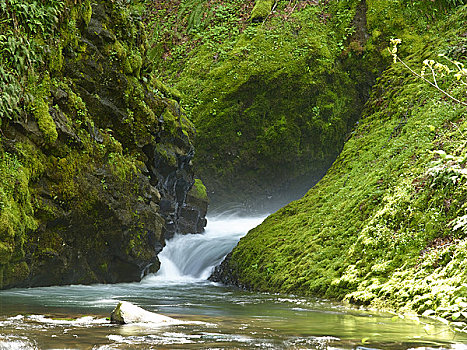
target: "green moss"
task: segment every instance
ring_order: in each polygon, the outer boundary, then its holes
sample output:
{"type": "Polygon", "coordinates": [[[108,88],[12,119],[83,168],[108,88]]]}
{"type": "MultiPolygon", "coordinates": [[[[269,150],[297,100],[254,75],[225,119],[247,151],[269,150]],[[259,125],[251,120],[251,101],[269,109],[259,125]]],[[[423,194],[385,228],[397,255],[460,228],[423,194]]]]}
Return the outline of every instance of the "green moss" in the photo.
{"type": "Polygon", "coordinates": [[[33,103],[32,110],[38,124],[39,128],[43,134],[45,141],[50,144],[55,142],[58,136],[57,129],[56,131],[56,126],[49,112],[49,108],[48,104],[44,99],[40,98],[36,98],[36,99],[33,103]]]}
{"type": "Polygon", "coordinates": [[[92,10],[91,1],[89,0],[85,0],[82,4],[82,17],[86,25],[89,25],[92,15],[92,10]]]}
{"type": "Polygon", "coordinates": [[[82,122],[83,121],[87,120],[88,111],[86,105],[80,96],[75,93],[68,85],[63,83],[59,83],[59,87],[63,89],[67,93],[68,97],[68,101],[70,106],[76,113],[77,118],[82,122]]]}
{"type": "Polygon", "coordinates": [[[32,206],[32,199],[30,194],[28,173],[23,167],[18,158],[0,149],[2,155],[0,158],[0,263],[2,271],[2,276],[0,279],[0,286],[8,284],[12,277],[12,273],[18,273],[18,279],[23,277],[20,261],[24,259],[24,252],[23,248],[26,238],[26,233],[37,228],[37,222],[34,217],[34,212],[32,206]]]}
{"type": "Polygon", "coordinates": [[[180,125],[178,118],[176,117],[170,109],[166,109],[162,115],[163,125],[164,131],[171,135],[175,135],[177,129],[180,125]]]}
{"type": "Polygon", "coordinates": [[[51,50],[49,60],[49,68],[51,73],[55,73],[56,74],[60,73],[63,68],[63,63],[64,59],[63,54],[63,49],[61,45],[59,44],[55,49],[51,50]]]}
{"type": "Polygon", "coordinates": [[[204,201],[207,201],[208,199],[206,188],[202,181],[199,179],[195,179],[195,181],[192,187],[189,192],[189,194],[196,198],[200,199],[204,201]]]}
{"type": "Polygon", "coordinates": [[[9,284],[13,281],[20,281],[25,279],[28,277],[30,270],[27,264],[23,261],[24,262],[20,262],[9,265],[4,269],[3,276],[3,283],[5,284],[9,284]]]}
{"type": "Polygon", "coordinates": [[[293,15],[293,22],[274,17],[266,28],[262,26],[251,27],[231,40],[213,47],[207,44],[199,48],[189,59],[176,87],[185,94],[184,109],[197,128],[197,160],[199,171],[208,186],[215,186],[217,178],[223,177],[228,183],[213,189],[217,196],[226,195],[220,200],[243,200],[242,196],[257,192],[271,192],[295,178],[303,176],[311,177],[310,172],[323,172],[340,150],[348,129],[357,118],[362,104],[358,99],[357,83],[345,70],[341,63],[336,39],[329,29],[319,20],[317,7],[309,6],[293,15]],[[218,51],[224,53],[213,61],[213,55],[218,51]]]}
{"type": "Polygon", "coordinates": [[[108,156],[108,161],[112,174],[116,175],[121,181],[130,181],[133,175],[138,174],[138,161],[132,157],[128,156],[125,156],[121,153],[109,153],[108,156]]]}
{"type": "Polygon", "coordinates": [[[18,154],[21,158],[24,165],[22,169],[25,173],[28,178],[32,180],[36,180],[42,175],[45,170],[47,162],[46,157],[40,150],[33,142],[29,140],[25,140],[24,142],[19,142],[16,146],[18,154]]]}
{"type": "Polygon", "coordinates": [[[261,7],[266,9],[264,26],[253,26],[248,20],[251,5],[242,1],[202,4],[196,1],[185,1],[182,6],[170,5],[162,6],[158,30],[170,39],[156,74],[183,93],[183,108],[198,130],[196,160],[202,177],[218,196],[218,201],[245,200],[237,197],[249,193],[271,193],[286,183],[305,178],[317,178],[326,170],[340,150],[347,133],[360,114],[374,79],[391,62],[387,47],[390,37],[400,37],[407,45],[401,50],[402,54],[419,50],[430,37],[437,20],[443,21],[446,14],[446,7],[441,11],[420,4],[424,2],[409,3],[400,0],[390,1],[370,0],[366,2],[347,0],[315,4],[299,3],[291,13],[287,3],[276,2],[274,13],[268,16],[274,2],[257,0],[254,12],[261,7]],[[181,44],[179,35],[169,31],[176,25],[185,40],[181,44]],[[205,19],[205,23],[193,24],[195,15],[205,19]],[[229,185],[218,186],[217,178],[223,177],[229,185]],[[168,14],[175,9],[178,17],[168,14]],[[183,18],[185,11],[191,14],[183,18]]]}
{"type": "Polygon", "coordinates": [[[39,129],[42,133],[46,143],[53,144],[57,139],[58,135],[55,123],[49,112],[48,96],[50,95],[51,80],[49,74],[45,74],[42,79],[35,75],[31,74],[28,78],[28,89],[33,97],[32,103],[29,107],[38,124],[39,129]]]}
{"type": "Polygon", "coordinates": [[[151,79],[151,83],[156,90],[162,94],[162,96],[175,99],[176,101],[180,102],[180,101],[182,97],[181,93],[176,89],[172,87],[168,86],[158,79],[154,77],[151,79]]]}
{"type": "Polygon", "coordinates": [[[173,168],[177,168],[177,159],[175,153],[169,148],[163,145],[158,143],[156,146],[156,152],[157,154],[161,159],[164,163],[164,164],[169,166],[173,168]]]}
{"type": "Polygon", "coordinates": [[[74,49],[78,48],[79,44],[79,30],[78,26],[79,16],[78,11],[76,7],[72,7],[70,11],[70,18],[65,24],[61,31],[61,35],[62,43],[63,47],[67,47],[68,45],[74,49]]]}
{"type": "Polygon", "coordinates": [[[99,267],[102,271],[103,272],[107,272],[108,270],[108,264],[106,263],[102,263],[104,264],[99,265],[99,267]]]}
{"type": "Polygon", "coordinates": [[[129,241],[128,247],[127,249],[128,255],[141,259],[150,259],[152,256],[152,251],[148,249],[147,234],[143,230],[136,228],[132,236],[129,241]]]}
{"type": "Polygon", "coordinates": [[[13,253],[13,249],[10,245],[0,242],[0,262],[5,263],[9,261],[13,253]]]}
{"type": "MultiPolygon", "coordinates": [[[[116,40],[112,47],[113,49],[116,53],[118,58],[122,60],[123,60],[126,58],[127,54],[127,50],[120,41],[116,40]]],[[[131,70],[130,63],[125,62],[125,70],[131,70]],[[128,64],[128,67],[126,67],[126,64],[128,64]]]]}
{"type": "Polygon", "coordinates": [[[142,65],[142,58],[140,53],[136,51],[132,51],[129,56],[126,57],[123,62],[124,68],[125,73],[135,75],[138,79],[140,76],[140,72],[142,65]]]}
{"type": "Polygon", "coordinates": [[[251,16],[251,20],[254,21],[261,21],[268,17],[271,11],[274,4],[274,0],[255,0],[255,5],[252,11],[251,16]]]}

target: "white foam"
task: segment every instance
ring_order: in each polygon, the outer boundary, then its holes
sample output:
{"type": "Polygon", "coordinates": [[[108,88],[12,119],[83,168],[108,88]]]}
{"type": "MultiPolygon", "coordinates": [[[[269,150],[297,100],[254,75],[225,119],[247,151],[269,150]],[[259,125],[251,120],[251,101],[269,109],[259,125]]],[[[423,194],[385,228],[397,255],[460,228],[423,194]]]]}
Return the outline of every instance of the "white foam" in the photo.
{"type": "Polygon", "coordinates": [[[0,349],[3,350],[27,350],[34,349],[32,350],[38,349],[32,341],[24,337],[8,336],[1,336],[0,334],[0,349]]]}
{"type": "Polygon", "coordinates": [[[101,324],[107,324],[110,322],[104,318],[97,318],[90,316],[85,316],[75,319],[55,319],[46,317],[43,315],[31,315],[27,317],[30,320],[40,323],[60,325],[81,326],[89,326],[101,324]]]}

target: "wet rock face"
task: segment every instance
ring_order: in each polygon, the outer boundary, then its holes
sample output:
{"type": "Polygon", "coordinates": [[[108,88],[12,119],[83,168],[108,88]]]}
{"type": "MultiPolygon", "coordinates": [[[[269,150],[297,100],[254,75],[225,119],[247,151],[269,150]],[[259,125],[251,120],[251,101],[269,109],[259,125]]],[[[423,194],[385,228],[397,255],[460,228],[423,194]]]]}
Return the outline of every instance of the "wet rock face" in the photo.
{"type": "Polygon", "coordinates": [[[232,286],[235,286],[242,289],[251,289],[251,286],[242,284],[239,280],[237,272],[235,268],[236,266],[232,266],[231,261],[232,251],[225,258],[220,265],[216,266],[211,275],[208,279],[213,282],[217,282],[232,286]]]}
{"type": "Polygon", "coordinates": [[[147,178],[141,174],[133,176],[130,183],[124,183],[105,168],[98,168],[91,172],[82,173],[82,180],[77,184],[80,192],[89,193],[82,198],[90,208],[73,208],[59,203],[48,195],[47,189],[54,186],[52,173],[50,179],[43,179],[36,189],[41,192],[40,200],[42,204],[35,214],[42,222],[38,229],[29,235],[28,252],[29,277],[20,284],[31,286],[65,284],[112,283],[138,281],[145,273],[157,271],[160,265],[157,255],[162,249],[164,242],[163,238],[164,220],[157,210],[156,198],[151,197],[152,188],[147,178]],[[139,188],[137,197],[132,192],[135,183],[139,188]],[[146,199],[142,202],[137,199],[145,195],[146,199]],[[96,197],[89,194],[96,191],[96,197]]]}
{"type": "Polygon", "coordinates": [[[191,162],[195,152],[191,148],[187,154],[172,153],[161,145],[157,145],[152,152],[147,153],[149,159],[154,161],[148,165],[151,181],[161,194],[162,198],[159,204],[161,214],[165,219],[165,238],[170,239],[176,232],[184,234],[193,233],[201,233],[206,225],[207,199],[201,200],[189,193],[194,183],[192,167],[191,162]]]}
{"type": "Polygon", "coordinates": [[[231,257],[231,253],[229,253],[220,265],[216,266],[215,268],[209,277],[208,280],[215,282],[220,282],[225,284],[230,285],[238,286],[238,282],[236,278],[235,278],[232,270],[227,267],[231,257]]]}
{"type": "MultiPolygon", "coordinates": [[[[183,114],[177,101],[166,99],[158,102],[144,84],[135,88],[135,82],[125,74],[119,73],[119,66],[102,64],[101,60],[105,59],[105,50],[110,45],[115,45],[119,37],[108,30],[103,29],[112,15],[107,7],[100,5],[95,5],[93,9],[93,15],[88,26],[84,31],[84,41],[91,49],[96,51],[96,60],[92,57],[85,61],[77,73],[77,85],[81,87],[84,99],[105,125],[111,124],[117,132],[122,132],[122,140],[131,139],[130,147],[136,145],[139,151],[146,155],[145,161],[151,185],[155,187],[160,194],[160,213],[165,220],[164,235],[166,239],[172,237],[175,232],[188,233],[197,233],[202,232],[206,223],[204,218],[206,211],[187,201],[187,194],[194,182],[191,160],[194,156],[194,149],[187,134],[183,132],[184,126],[182,120],[183,114]],[[153,124],[146,133],[136,134],[125,125],[131,116],[133,106],[125,102],[124,95],[129,89],[135,91],[140,90],[138,98],[129,100],[134,103],[141,99],[149,106],[160,113],[158,120],[153,120],[153,124]],[[102,71],[95,74],[94,67],[98,67],[102,71]],[[190,216],[184,215],[187,211],[191,212],[190,216]],[[83,73],[89,79],[82,79],[83,73]],[[87,81],[94,82],[88,86],[87,81]]],[[[135,36],[138,43],[142,40],[140,33],[135,36]]],[[[137,75],[133,67],[132,75],[137,75]]],[[[133,65],[134,61],[126,64],[133,65]]],[[[73,67],[69,66],[71,72],[73,67]]]]}
{"type": "MultiPolygon", "coordinates": [[[[176,232],[187,233],[202,232],[206,223],[207,199],[190,194],[195,181],[191,161],[194,155],[192,140],[195,131],[176,101],[165,96],[156,96],[150,85],[150,64],[144,60],[145,52],[144,32],[136,20],[124,16],[117,2],[100,1],[93,3],[90,22],[78,19],[72,40],[63,38],[63,68],[54,78],[57,82],[51,86],[47,102],[58,136],[56,141],[45,146],[44,138],[33,117],[2,125],[2,132],[6,138],[17,142],[5,150],[14,154],[20,149],[30,150],[44,169],[29,180],[29,187],[34,196],[34,217],[37,222],[37,229],[27,233],[21,252],[12,255],[15,260],[1,261],[0,288],[69,284],[110,283],[138,281],[147,273],[156,272],[160,265],[157,255],[162,249],[166,240],[176,232]]],[[[23,163],[34,162],[20,154],[23,163]]]]}

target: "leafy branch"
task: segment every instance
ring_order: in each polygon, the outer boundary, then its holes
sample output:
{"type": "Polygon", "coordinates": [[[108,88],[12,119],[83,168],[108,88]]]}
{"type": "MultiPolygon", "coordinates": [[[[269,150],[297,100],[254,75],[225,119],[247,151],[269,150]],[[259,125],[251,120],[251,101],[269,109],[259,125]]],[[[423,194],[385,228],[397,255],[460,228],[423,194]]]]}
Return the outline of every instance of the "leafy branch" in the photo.
{"type": "MultiPolygon", "coordinates": [[[[388,47],[388,51],[392,54],[394,63],[400,62],[403,66],[407,68],[411,73],[424,81],[452,100],[462,105],[467,106],[467,103],[460,100],[456,98],[446,91],[439,86],[436,78],[438,74],[444,75],[444,73],[450,74],[454,72],[446,66],[433,60],[424,60],[424,66],[420,74],[415,71],[402,60],[397,54],[398,49],[397,45],[401,43],[401,39],[391,39],[392,49],[388,47]],[[430,69],[433,80],[432,82],[424,76],[427,67],[430,69]]],[[[462,63],[455,61],[449,59],[443,55],[439,55],[447,59],[456,66],[457,70],[454,76],[459,81],[464,85],[467,85],[467,83],[461,79],[467,77],[467,71],[462,63]]]]}

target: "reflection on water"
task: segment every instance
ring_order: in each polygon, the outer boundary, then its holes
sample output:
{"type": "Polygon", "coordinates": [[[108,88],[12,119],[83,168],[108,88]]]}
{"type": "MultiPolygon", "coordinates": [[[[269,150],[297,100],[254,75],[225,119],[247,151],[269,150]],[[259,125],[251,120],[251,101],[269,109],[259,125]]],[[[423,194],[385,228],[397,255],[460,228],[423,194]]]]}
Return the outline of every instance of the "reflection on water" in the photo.
{"type": "Polygon", "coordinates": [[[52,348],[103,349],[160,349],[164,348],[183,349],[235,348],[240,349],[352,349],[358,346],[375,349],[404,349],[428,346],[460,349],[463,342],[467,343],[467,338],[454,335],[443,325],[435,323],[428,334],[423,323],[393,317],[386,314],[370,314],[325,301],[246,292],[227,288],[206,282],[196,282],[189,285],[182,284],[150,285],[143,283],[126,284],[113,286],[81,286],[41,288],[5,291],[1,293],[0,344],[9,344],[0,348],[17,349],[52,348]],[[164,327],[146,324],[112,326],[106,318],[118,301],[123,299],[128,300],[150,311],[157,312],[186,321],[182,324],[164,327]]]}
{"type": "Polygon", "coordinates": [[[431,324],[429,320],[422,321],[403,319],[380,313],[368,313],[327,301],[247,292],[221,286],[204,280],[211,267],[236,244],[237,240],[251,227],[259,223],[261,219],[252,219],[248,222],[230,218],[226,220],[210,220],[210,227],[205,236],[189,236],[186,246],[175,240],[167,245],[180,244],[174,251],[167,249],[161,260],[167,259],[173,263],[172,270],[163,270],[158,276],[151,276],[139,283],[111,285],[76,286],[8,290],[0,292],[0,349],[235,349],[404,349],[424,347],[454,349],[467,349],[467,337],[456,335],[442,324],[431,324]],[[122,325],[111,325],[107,319],[119,300],[129,301],[148,310],[186,321],[181,324],[162,327],[148,324],[122,325]],[[193,256],[205,256],[205,261],[192,260],[193,256]],[[215,239],[222,243],[214,245],[215,239]]]}

